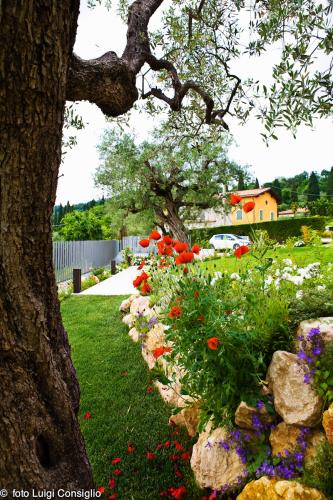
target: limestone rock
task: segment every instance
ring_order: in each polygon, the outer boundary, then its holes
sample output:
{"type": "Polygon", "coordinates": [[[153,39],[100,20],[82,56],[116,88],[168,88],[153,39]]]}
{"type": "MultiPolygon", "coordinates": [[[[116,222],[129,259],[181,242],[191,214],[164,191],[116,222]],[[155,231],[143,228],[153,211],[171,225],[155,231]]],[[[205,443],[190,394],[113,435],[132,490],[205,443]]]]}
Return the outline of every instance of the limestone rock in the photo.
{"type": "Polygon", "coordinates": [[[197,433],[197,428],[199,421],[200,407],[200,403],[195,404],[197,405],[186,407],[178,413],[176,415],[172,415],[169,420],[170,424],[172,422],[176,425],[186,427],[188,434],[193,438],[197,433]]]}
{"type": "Polygon", "coordinates": [[[322,400],[315,392],[310,384],[304,383],[304,375],[309,372],[307,365],[299,360],[295,354],[283,351],[276,351],[273,355],[271,363],[268,369],[267,378],[270,389],[274,397],[274,405],[277,412],[287,424],[303,426],[314,427],[320,422],[322,410],[322,400]]]}
{"type": "Polygon", "coordinates": [[[147,334],[147,336],[145,342],[146,347],[151,351],[158,347],[161,347],[165,345],[165,338],[164,331],[165,327],[162,323],[157,323],[147,334]]]}
{"type": "MultiPolygon", "coordinates": [[[[297,331],[297,337],[301,336],[305,338],[312,328],[319,328],[322,340],[326,343],[333,341],[333,317],[320,317],[322,318],[306,320],[301,322],[297,331]]],[[[297,340],[296,349],[299,349],[301,346],[301,341],[297,340]]]]}
{"type": "MultiPolygon", "coordinates": [[[[272,430],[269,438],[272,449],[272,454],[276,456],[279,452],[285,457],[285,451],[294,452],[297,446],[297,440],[302,430],[298,427],[293,425],[289,425],[284,422],[281,422],[272,430]]],[[[306,437],[307,447],[305,453],[305,459],[307,462],[314,459],[316,455],[316,450],[319,444],[325,439],[324,435],[321,431],[315,430],[309,433],[306,437]]]]}
{"type": "Polygon", "coordinates": [[[333,444],[333,403],[328,407],[330,408],[323,413],[323,418],[322,422],[326,435],[327,439],[329,443],[333,444]]]}
{"type": "Polygon", "coordinates": [[[132,327],[136,320],[136,319],[132,314],[128,314],[124,316],[122,320],[127,326],[132,327]]]}
{"type": "Polygon", "coordinates": [[[134,342],[138,342],[140,337],[139,331],[134,327],[129,330],[129,335],[132,339],[134,342]]]}
{"type": "Polygon", "coordinates": [[[242,401],[239,405],[235,413],[235,424],[241,428],[252,430],[254,430],[253,419],[254,416],[257,415],[262,423],[270,423],[272,420],[268,412],[265,407],[260,410],[254,407],[249,406],[248,404],[242,401]]]}
{"type": "Polygon", "coordinates": [[[236,484],[239,478],[242,477],[244,470],[244,465],[234,449],[226,450],[219,445],[219,442],[225,440],[228,436],[227,431],[223,428],[218,428],[211,432],[208,430],[200,434],[197,443],[194,445],[191,460],[191,466],[197,482],[201,488],[209,487],[213,489],[218,489],[227,484],[229,485],[236,484]]]}
{"type": "Polygon", "coordinates": [[[120,311],[125,312],[129,311],[131,303],[130,298],[123,300],[120,305],[119,308],[120,311]]]}
{"type": "Polygon", "coordinates": [[[282,500],[280,499],[289,500],[324,500],[326,499],[325,495],[316,489],[307,487],[295,481],[290,481],[284,480],[278,481],[274,479],[270,479],[264,476],[258,480],[252,481],[246,485],[242,492],[237,496],[237,500],[282,500]]]}
{"type": "Polygon", "coordinates": [[[179,407],[178,402],[179,404],[179,397],[181,388],[179,384],[177,384],[173,383],[169,385],[165,385],[160,382],[156,380],[153,383],[158,390],[163,400],[168,404],[175,407],[179,407]]]}
{"type": "Polygon", "coordinates": [[[135,316],[147,316],[151,315],[152,310],[150,309],[149,305],[150,301],[150,297],[148,296],[137,296],[132,302],[130,308],[130,313],[135,316]]]}

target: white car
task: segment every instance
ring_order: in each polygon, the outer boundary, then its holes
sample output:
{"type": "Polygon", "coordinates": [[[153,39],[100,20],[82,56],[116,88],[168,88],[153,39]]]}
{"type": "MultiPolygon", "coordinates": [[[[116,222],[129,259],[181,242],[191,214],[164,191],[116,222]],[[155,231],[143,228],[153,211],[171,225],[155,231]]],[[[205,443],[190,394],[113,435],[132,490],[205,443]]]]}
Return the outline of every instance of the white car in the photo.
{"type": "Polygon", "coordinates": [[[250,239],[246,236],[241,236],[230,234],[216,234],[208,241],[215,250],[226,249],[236,249],[243,245],[249,246],[251,243],[250,239]]]}

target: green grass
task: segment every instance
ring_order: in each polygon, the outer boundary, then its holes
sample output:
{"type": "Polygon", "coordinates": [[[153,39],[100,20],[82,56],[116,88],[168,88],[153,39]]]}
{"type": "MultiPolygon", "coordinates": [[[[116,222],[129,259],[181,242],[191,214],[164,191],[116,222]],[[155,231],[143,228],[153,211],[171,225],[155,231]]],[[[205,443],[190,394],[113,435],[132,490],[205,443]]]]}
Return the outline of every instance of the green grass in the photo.
{"type": "MultiPolygon", "coordinates": [[[[179,468],[184,478],[175,477],[175,463],[169,459],[170,454],[177,452],[174,446],[156,451],[157,443],[179,440],[187,450],[192,444],[182,430],[178,436],[172,436],[173,428],[167,425],[171,410],[163,402],[156,390],[150,394],[146,390],[151,383],[149,371],[141,355],[140,347],[132,342],[127,333],[129,329],[122,323],[118,307],[123,297],[82,296],[68,298],[62,305],[63,321],[68,332],[72,351],[72,357],[81,387],[81,404],[79,417],[89,456],[93,469],[94,477],[97,486],[106,486],[113,476],[116,480],[117,499],[132,500],[157,499],[161,490],[185,484],[190,499],[201,499],[201,494],[195,485],[188,461],[178,460],[179,468]],[[147,451],[155,452],[155,460],[149,461],[146,456],[147,451]],[[112,466],[111,460],[119,456],[123,462],[112,466]],[[131,453],[127,451],[128,443],[133,443],[136,452],[131,453]],[[117,467],[123,471],[119,477],[114,476],[113,472],[117,467]],[[83,416],[87,411],[91,412],[91,418],[84,421],[83,416]]],[[[105,497],[112,492],[108,488],[105,497]]]]}
{"type": "MultiPolygon", "coordinates": [[[[284,248],[277,248],[268,252],[266,257],[279,258],[290,258],[299,266],[305,266],[310,263],[315,262],[321,262],[322,264],[333,263],[333,246],[320,246],[318,247],[284,248]]],[[[258,263],[250,254],[246,254],[241,259],[237,259],[235,256],[227,257],[222,257],[202,263],[202,266],[212,272],[218,271],[237,272],[248,267],[252,268],[258,263]]]]}

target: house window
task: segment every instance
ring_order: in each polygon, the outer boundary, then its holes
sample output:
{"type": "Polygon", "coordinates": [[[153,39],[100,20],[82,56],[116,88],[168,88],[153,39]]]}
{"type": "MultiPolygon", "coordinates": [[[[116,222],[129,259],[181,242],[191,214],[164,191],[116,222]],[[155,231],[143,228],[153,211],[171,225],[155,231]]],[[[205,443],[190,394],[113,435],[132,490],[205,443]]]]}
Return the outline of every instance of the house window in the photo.
{"type": "Polygon", "coordinates": [[[242,210],[237,210],[236,215],[236,219],[238,220],[242,220],[243,216],[242,210]]]}
{"type": "Polygon", "coordinates": [[[260,221],[262,221],[264,218],[264,212],[265,211],[261,210],[259,212],[260,221]]]}
{"type": "Polygon", "coordinates": [[[270,215],[271,221],[274,221],[274,211],[271,211],[270,215]]]}

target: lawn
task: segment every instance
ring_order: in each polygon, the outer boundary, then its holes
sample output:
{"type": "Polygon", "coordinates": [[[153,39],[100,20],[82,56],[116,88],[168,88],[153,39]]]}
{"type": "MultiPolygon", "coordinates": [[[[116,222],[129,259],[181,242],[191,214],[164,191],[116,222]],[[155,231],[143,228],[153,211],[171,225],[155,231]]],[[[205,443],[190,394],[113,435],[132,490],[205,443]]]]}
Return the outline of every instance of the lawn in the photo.
{"type": "MultiPolygon", "coordinates": [[[[315,262],[321,262],[322,264],[333,263],[333,245],[329,246],[310,247],[292,248],[277,248],[268,252],[266,257],[279,258],[288,258],[293,260],[293,262],[299,266],[305,266],[310,263],[315,262]]],[[[237,272],[242,269],[254,267],[257,263],[256,259],[251,256],[251,254],[245,254],[240,260],[233,256],[229,257],[221,257],[202,263],[202,266],[206,269],[213,272],[218,271],[237,272]]]]}
{"type": "Polygon", "coordinates": [[[72,358],[76,368],[81,388],[81,407],[79,417],[94,475],[96,485],[106,487],[105,498],[115,491],[118,495],[112,498],[128,500],[155,499],[160,497],[160,492],[170,487],[186,486],[189,499],[201,499],[201,495],[195,485],[188,460],[181,460],[182,452],[176,449],[174,442],[178,440],[188,451],[192,443],[185,433],[169,426],[168,421],[171,411],[163,402],[156,390],[151,393],[147,392],[147,387],[151,386],[149,371],[141,355],[140,347],[132,342],[127,333],[128,329],[122,322],[118,308],[123,297],[114,297],[85,296],[68,298],[62,305],[63,321],[68,332],[72,349],[72,358]],[[116,482],[115,490],[110,490],[107,486],[112,477],[116,482]],[[154,452],[154,459],[148,460],[146,452],[154,452]],[[112,466],[113,458],[121,458],[121,462],[112,466]],[[85,421],[84,415],[90,411],[91,417],[85,421]],[[117,469],[122,471],[119,477],[113,472],[117,469]],[[128,451],[128,444],[134,447],[134,451],[128,451]],[[167,442],[166,446],[155,448],[159,445],[167,442]]]}

